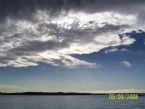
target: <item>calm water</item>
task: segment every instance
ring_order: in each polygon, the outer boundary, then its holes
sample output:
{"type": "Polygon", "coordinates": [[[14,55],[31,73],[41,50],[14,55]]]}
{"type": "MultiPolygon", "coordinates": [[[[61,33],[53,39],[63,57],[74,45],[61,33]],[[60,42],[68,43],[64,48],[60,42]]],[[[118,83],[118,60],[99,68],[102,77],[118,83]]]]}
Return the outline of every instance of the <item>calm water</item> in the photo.
{"type": "Polygon", "coordinates": [[[96,95],[90,96],[89,95],[85,96],[30,96],[26,95],[20,96],[16,95],[18,96],[13,95],[9,96],[3,95],[4,96],[0,96],[0,109],[145,109],[145,97],[140,97],[139,100],[108,100],[107,96],[96,95]]]}

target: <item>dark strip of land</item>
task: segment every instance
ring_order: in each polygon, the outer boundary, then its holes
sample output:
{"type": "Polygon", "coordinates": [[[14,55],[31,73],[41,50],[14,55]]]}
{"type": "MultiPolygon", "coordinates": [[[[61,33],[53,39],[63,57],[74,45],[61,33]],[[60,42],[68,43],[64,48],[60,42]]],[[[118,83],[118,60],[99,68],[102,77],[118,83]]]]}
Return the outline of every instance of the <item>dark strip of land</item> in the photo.
{"type": "MultiPolygon", "coordinates": [[[[66,92],[22,92],[18,93],[0,93],[0,95],[98,95],[98,94],[92,93],[82,93],[70,92],[64,93],[66,92]]],[[[100,95],[106,95],[102,93],[103,94],[99,94],[100,95]]]]}
{"type": "MultiPolygon", "coordinates": [[[[8,93],[0,92],[0,95],[106,95],[111,94],[109,93],[84,93],[70,92],[21,92],[17,93],[19,92],[15,93],[8,93]]],[[[145,96],[145,93],[128,93],[131,94],[138,94],[140,96],[145,96]]],[[[123,93],[110,93],[112,94],[121,94],[123,93]]]]}

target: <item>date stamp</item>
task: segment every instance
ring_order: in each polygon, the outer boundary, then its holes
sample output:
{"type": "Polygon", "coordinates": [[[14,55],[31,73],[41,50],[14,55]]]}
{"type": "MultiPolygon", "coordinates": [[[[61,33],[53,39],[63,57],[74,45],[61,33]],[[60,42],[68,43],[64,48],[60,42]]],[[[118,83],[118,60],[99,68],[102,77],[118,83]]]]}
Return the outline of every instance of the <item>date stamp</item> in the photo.
{"type": "Polygon", "coordinates": [[[112,93],[108,95],[108,99],[111,100],[138,100],[139,98],[139,94],[135,93],[112,93]]]}

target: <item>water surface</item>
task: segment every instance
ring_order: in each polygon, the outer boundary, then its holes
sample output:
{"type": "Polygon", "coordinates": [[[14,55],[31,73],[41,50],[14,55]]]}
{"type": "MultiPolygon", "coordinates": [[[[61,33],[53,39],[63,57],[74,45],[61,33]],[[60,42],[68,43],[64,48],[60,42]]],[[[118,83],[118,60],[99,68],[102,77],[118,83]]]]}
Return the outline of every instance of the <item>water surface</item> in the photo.
{"type": "Polygon", "coordinates": [[[79,95],[75,96],[70,95],[64,96],[59,96],[37,95],[0,95],[0,109],[145,109],[145,96],[139,98],[139,100],[109,100],[107,95],[79,95]]]}

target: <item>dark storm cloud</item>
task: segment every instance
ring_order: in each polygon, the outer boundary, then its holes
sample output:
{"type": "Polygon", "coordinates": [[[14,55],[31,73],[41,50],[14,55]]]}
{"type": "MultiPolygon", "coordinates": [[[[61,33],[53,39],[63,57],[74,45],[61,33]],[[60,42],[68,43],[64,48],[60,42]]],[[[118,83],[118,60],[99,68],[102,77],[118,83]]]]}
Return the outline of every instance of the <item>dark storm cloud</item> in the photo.
{"type": "Polygon", "coordinates": [[[143,7],[144,4],[145,6],[145,0],[0,0],[0,18],[1,20],[7,18],[5,17],[18,18],[29,19],[29,21],[33,13],[35,13],[35,11],[39,9],[44,10],[49,10],[50,14],[55,16],[59,14],[59,12],[63,10],[67,12],[67,11],[71,10],[75,10],[84,11],[90,13],[102,11],[123,11],[127,12],[138,13],[138,11],[141,11],[143,7]],[[142,5],[142,7],[139,6],[142,5]]]}
{"type": "Polygon", "coordinates": [[[139,27],[143,28],[145,24],[141,22],[137,23],[144,18],[144,8],[145,1],[131,0],[74,0],[0,0],[0,18],[1,22],[0,27],[0,66],[11,66],[18,67],[31,66],[35,66],[39,64],[37,63],[43,62],[57,66],[64,66],[73,67],[79,65],[94,66],[96,64],[77,59],[72,56],[72,54],[89,54],[94,52],[98,52],[102,49],[107,47],[111,47],[123,45],[129,45],[134,43],[136,39],[127,36],[123,30],[130,31],[139,27]],[[125,34],[121,36],[119,34],[125,34]]]}

